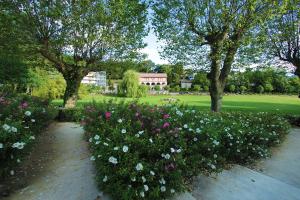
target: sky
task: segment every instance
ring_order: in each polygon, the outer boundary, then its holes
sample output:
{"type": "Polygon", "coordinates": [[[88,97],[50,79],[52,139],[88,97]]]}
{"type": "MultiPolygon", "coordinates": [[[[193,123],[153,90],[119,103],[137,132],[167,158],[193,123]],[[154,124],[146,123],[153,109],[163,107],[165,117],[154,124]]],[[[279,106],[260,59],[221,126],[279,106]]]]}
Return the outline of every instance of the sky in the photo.
{"type": "Polygon", "coordinates": [[[147,37],[144,38],[144,42],[148,45],[143,49],[140,51],[148,55],[148,59],[153,61],[156,64],[168,64],[169,62],[165,59],[161,58],[159,54],[160,48],[162,45],[161,41],[160,43],[151,28],[150,31],[147,37]]]}

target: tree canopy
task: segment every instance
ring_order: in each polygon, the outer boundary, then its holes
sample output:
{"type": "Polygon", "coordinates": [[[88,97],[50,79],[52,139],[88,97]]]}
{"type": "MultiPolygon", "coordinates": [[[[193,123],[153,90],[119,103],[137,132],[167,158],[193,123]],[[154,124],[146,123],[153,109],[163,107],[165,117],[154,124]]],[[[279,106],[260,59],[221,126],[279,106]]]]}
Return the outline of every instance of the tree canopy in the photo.
{"type": "Polygon", "coordinates": [[[79,1],[64,0],[62,1],[39,1],[33,0],[29,1],[18,0],[10,2],[8,9],[13,10],[15,14],[19,16],[22,21],[24,28],[23,33],[28,35],[35,44],[34,50],[53,63],[54,67],[63,75],[67,85],[66,91],[64,97],[64,103],[66,107],[73,107],[77,99],[77,94],[81,79],[90,71],[108,59],[120,59],[137,54],[137,50],[144,47],[142,39],[147,33],[146,23],[147,21],[147,5],[146,1],[134,0],[129,1],[115,0],[101,1],[103,0],[79,1]]]}
{"type": "Polygon", "coordinates": [[[163,40],[166,44],[164,50],[164,54],[179,61],[184,61],[188,60],[191,64],[199,64],[203,56],[203,52],[207,52],[204,56],[207,56],[210,62],[210,69],[209,78],[211,82],[210,91],[212,103],[211,109],[214,111],[221,111],[222,96],[227,78],[239,48],[246,40],[250,30],[273,17],[275,13],[280,12],[286,1],[264,0],[255,0],[251,1],[245,0],[238,1],[232,0],[226,0],[222,1],[216,0],[172,0],[168,1],[158,0],[153,5],[154,14],[153,25],[159,39],[163,40]]]}

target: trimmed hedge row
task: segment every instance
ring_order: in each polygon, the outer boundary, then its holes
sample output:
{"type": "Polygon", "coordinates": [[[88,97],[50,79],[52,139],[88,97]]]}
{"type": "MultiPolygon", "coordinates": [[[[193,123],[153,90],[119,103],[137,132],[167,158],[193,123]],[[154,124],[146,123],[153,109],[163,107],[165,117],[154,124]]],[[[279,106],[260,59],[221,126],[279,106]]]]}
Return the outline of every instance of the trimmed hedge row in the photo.
{"type": "Polygon", "coordinates": [[[181,106],[172,105],[166,106],[159,106],[139,105],[135,103],[125,104],[126,103],[116,104],[112,101],[100,104],[91,104],[85,108],[85,118],[82,122],[89,142],[92,154],[91,160],[95,161],[98,183],[102,190],[108,193],[115,199],[163,199],[171,196],[175,193],[186,190],[189,179],[200,173],[209,173],[222,171],[226,164],[233,163],[243,164],[251,162],[258,158],[269,156],[269,148],[279,143],[288,132],[290,126],[286,120],[276,115],[264,113],[207,113],[181,106]]]}
{"type": "Polygon", "coordinates": [[[18,95],[14,95],[8,96],[0,95],[0,180],[4,178],[9,175],[14,175],[14,167],[18,164],[22,162],[22,156],[24,156],[35,139],[40,132],[56,114],[55,110],[48,102],[38,98],[27,96],[18,95]]]}

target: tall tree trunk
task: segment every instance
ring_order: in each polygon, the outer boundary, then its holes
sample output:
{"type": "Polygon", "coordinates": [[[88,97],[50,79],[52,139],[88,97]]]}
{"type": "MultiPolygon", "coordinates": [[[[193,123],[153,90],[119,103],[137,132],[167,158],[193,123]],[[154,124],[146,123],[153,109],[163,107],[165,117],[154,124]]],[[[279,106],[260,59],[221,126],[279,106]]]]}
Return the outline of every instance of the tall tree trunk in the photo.
{"type": "MultiPolygon", "coordinates": [[[[296,65],[295,64],[296,68],[295,75],[297,75],[300,80],[300,61],[298,66],[296,65]]],[[[299,99],[300,97],[300,91],[297,92],[299,92],[298,97],[299,99]]]]}
{"type": "Polygon", "coordinates": [[[209,74],[208,73],[208,77],[210,81],[210,87],[211,105],[211,111],[216,112],[221,112],[223,91],[221,83],[219,79],[220,75],[221,61],[221,47],[222,43],[220,42],[215,42],[211,47],[210,59],[211,61],[211,70],[209,74]]]}
{"type": "Polygon", "coordinates": [[[216,112],[220,112],[222,107],[223,91],[222,86],[221,86],[219,81],[217,80],[211,80],[210,92],[211,100],[211,111],[216,112]]]}
{"type": "Polygon", "coordinates": [[[64,74],[64,76],[66,83],[66,89],[64,95],[64,99],[63,106],[66,108],[74,108],[76,105],[78,98],[78,92],[80,85],[81,81],[85,75],[84,73],[79,70],[75,70],[73,71],[69,71],[69,72],[64,74]]]}

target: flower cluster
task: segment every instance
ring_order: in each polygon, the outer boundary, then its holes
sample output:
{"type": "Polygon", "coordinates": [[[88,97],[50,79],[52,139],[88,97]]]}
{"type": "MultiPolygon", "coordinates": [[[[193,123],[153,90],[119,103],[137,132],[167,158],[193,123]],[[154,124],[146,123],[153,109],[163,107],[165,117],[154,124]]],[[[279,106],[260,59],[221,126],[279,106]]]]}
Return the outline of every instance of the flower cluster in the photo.
{"type": "Polygon", "coordinates": [[[223,113],[219,114],[202,112],[187,107],[171,105],[159,106],[140,105],[135,103],[127,104],[123,103],[119,104],[107,103],[89,105],[85,112],[84,126],[93,155],[91,159],[95,162],[98,180],[102,190],[111,194],[114,199],[163,199],[186,189],[187,179],[200,173],[220,172],[227,163],[235,163],[244,164],[258,158],[268,156],[270,147],[280,142],[283,136],[288,132],[289,126],[287,122],[280,117],[264,113],[223,113]]]}
{"type": "Polygon", "coordinates": [[[34,141],[36,136],[46,124],[49,120],[53,118],[55,113],[52,110],[51,106],[48,105],[48,103],[36,98],[25,96],[0,96],[0,164],[0,177],[4,177],[8,175],[14,175],[14,171],[13,169],[15,165],[21,162],[22,158],[21,158],[34,141]]]}

